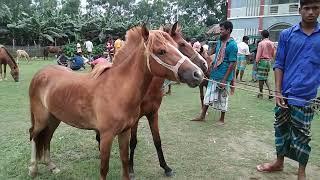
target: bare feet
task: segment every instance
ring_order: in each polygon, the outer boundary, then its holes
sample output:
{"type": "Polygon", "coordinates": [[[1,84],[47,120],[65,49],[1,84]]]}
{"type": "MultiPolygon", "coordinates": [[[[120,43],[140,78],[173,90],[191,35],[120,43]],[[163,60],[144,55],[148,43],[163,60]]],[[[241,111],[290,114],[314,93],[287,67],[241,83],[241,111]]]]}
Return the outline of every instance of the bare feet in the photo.
{"type": "Polygon", "coordinates": [[[283,169],[283,164],[276,163],[278,162],[276,161],[275,161],[271,163],[267,163],[261,164],[256,167],[257,171],[262,172],[273,172],[282,171],[283,169]]]}
{"type": "Polygon", "coordinates": [[[200,117],[195,118],[190,121],[195,121],[204,122],[205,120],[205,118],[204,118],[200,116],[200,117]]]}

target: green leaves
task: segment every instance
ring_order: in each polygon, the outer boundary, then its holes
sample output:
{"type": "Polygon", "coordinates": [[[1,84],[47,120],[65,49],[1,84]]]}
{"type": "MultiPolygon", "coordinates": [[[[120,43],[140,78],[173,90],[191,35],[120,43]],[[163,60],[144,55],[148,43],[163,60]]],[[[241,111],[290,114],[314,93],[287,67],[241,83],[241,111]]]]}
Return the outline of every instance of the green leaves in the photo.
{"type": "Polygon", "coordinates": [[[81,0],[2,0],[0,4],[0,28],[5,37],[0,40],[5,39],[10,43],[12,38],[19,39],[18,43],[33,44],[34,41],[43,45],[54,42],[56,39],[59,44],[64,44],[88,38],[94,41],[95,44],[105,42],[106,38],[110,36],[123,36],[128,28],[144,23],[148,23],[148,26],[153,29],[158,29],[160,25],[171,23],[171,24],[178,20],[183,29],[186,37],[204,38],[204,34],[208,29],[208,27],[219,22],[225,17],[223,13],[225,4],[224,0],[152,0],[154,1],[142,0],[138,1],[134,0],[87,0],[86,7],[81,7],[81,0]]]}

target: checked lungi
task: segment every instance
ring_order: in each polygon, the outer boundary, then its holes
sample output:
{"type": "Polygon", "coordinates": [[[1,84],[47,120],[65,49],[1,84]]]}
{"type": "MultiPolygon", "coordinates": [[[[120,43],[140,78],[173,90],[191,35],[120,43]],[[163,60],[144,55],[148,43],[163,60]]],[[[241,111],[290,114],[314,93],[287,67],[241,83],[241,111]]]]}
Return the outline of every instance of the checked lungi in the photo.
{"type": "MultiPolygon", "coordinates": [[[[227,86],[224,88],[223,89],[219,87],[217,82],[215,82],[209,81],[208,84],[204,98],[204,104],[207,105],[212,106],[213,108],[222,112],[226,112],[228,109],[228,103],[229,95],[228,86],[227,86]]],[[[227,84],[229,84],[228,82],[227,84]]]]}
{"type": "Polygon", "coordinates": [[[271,67],[271,63],[270,61],[272,60],[266,59],[260,59],[260,60],[257,65],[257,76],[256,74],[257,80],[266,80],[268,79],[268,75],[271,67]]]}
{"type": "Polygon", "coordinates": [[[238,54],[237,57],[237,70],[242,71],[240,70],[244,71],[246,67],[246,55],[240,54],[238,54]]]}
{"type": "Polygon", "coordinates": [[[277,155],[285,156],[296,161],[305,166],[308,161],[311,148],[309,145],[311,138],[311,131],[310,133],[311,124],[314,114],[314,110],[310,107],[303,107],[288,105],[289,108],[285,108],[275,107],[275,120],[274,124],[275,132],[275,143],[276,147],[277,155]]]}

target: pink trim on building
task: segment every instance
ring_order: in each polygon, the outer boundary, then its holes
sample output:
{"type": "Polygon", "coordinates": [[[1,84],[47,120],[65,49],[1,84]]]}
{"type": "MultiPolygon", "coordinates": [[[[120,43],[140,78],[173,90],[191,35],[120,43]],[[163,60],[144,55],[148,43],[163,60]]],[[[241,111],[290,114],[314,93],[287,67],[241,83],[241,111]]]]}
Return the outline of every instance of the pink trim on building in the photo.
{"type": "Polygon", "coordinates": [[[264,0],[260,0],[260,8],[259,17],[260,15],[259,20],[259,25],[258,30],[261,31],[263,30],[263,21],[264,11],[264,7],[265,1],[264,0]]]}
{"type": "Polygon", "coordinates": [[[231,0],[227,0],[226,4],[227,2],[227,18],[230,18],[231,10],[231,0]]]}

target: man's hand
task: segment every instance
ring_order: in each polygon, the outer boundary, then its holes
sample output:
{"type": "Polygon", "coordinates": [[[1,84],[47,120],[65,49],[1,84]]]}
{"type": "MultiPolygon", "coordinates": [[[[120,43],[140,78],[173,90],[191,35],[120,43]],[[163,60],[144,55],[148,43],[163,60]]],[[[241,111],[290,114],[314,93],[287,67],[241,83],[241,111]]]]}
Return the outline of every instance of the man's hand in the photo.
{"type": "Polygon", "coordinates": [[[276,92],[275,97],[276,105],[282,108],[288,108],[288,107],[283,98],[282,94],[280,92],[276,92]]]}
{"type": "Polygon", "coordinates": [[[226,82],[226,79],[225,81],[224,79],[220,81],[219,87],[222,89],[224,89],[226,85],[225,86],[226,82]]]}

